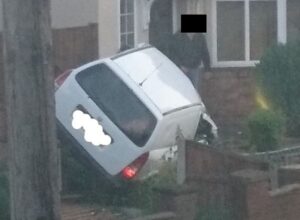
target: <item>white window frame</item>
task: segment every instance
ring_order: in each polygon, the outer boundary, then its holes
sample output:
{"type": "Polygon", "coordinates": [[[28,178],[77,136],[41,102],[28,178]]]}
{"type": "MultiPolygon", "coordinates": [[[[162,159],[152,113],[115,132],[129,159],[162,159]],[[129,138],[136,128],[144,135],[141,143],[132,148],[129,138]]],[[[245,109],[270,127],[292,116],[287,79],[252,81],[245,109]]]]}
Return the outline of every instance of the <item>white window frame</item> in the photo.
{"type": "Polygon", "coordinates": [[[175,33],[179,28],[177,17],[179,15],[180,17],[178,9],[178,1],[176,0],[174,1],[172,1],[172,18],[173,22],[172,25],[173,33],[175,33]]]}
{"type": "Polygon", "coordinates": [[[118,48],[121,48],[121,35],[125,33],[128,34],[133,33],[134,35],[134,45],[132,46],[136,47],[137,43],[137,11],[137,5],[136,0],[133,0],[133,7],[134,5],[133,11],[134,19],[133,23],[134,29],[133,27],[133,32],[127,32],[121,33],[121,4],[121,0],[119,0],[118,3],[118,39],[119,37],[118,44],[118,48]]]}
{"type": "Polygon", "coordinates": [[[252,67],[259,63],[259,60],[250,60],[250,11],[249,6],[250,1],[275,1],[277,5],[277,41],[281,43],[286,43],[287,35],[287,26],[286,22],[287,18],[287,13],[286,0],[211,0],[212,28],[212,66],[215,67],[252,67]],[[233,1],[238,2],[244,2],[245,8],[245,60],[241,61],[218,61],[217,56],[217,2],[227,2],[233,1]]]}

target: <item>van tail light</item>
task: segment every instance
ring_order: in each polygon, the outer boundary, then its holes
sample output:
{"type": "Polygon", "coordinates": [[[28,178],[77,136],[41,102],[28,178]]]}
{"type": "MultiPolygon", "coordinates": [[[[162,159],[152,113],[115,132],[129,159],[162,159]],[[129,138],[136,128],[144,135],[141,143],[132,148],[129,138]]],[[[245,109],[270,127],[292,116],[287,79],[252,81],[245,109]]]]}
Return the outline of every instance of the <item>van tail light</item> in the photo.
{"type": "Polygon", "coordinates": [[[55,80],[55,89],[57,90],[64,82],[71,73],[72,71],[72,69],[68,69],[70,70],[67,70],[58,76],[55,80]]]}
{"type": "Polygon", "coordinates": [[[121,172],[121,177],[122,175],[123,179],[128,180],[133,179],[141,169],[144,165],[148,159],[149,155],[149,152],[143,154],[135,160],[130,164],[124,168],[121,172]]]}

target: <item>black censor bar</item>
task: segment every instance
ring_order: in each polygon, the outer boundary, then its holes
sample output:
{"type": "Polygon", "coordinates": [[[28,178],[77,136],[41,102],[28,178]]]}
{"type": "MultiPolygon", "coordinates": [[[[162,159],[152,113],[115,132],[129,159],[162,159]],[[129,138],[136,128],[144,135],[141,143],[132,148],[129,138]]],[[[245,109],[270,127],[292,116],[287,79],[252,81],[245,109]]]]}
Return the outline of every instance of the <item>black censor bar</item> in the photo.
{"type": "Polygon", "coordinates": [[[207,31],[207,16],[204,14],[182,14],[181,17],[181,32],[184,33],[206,33],[207,31]]]}

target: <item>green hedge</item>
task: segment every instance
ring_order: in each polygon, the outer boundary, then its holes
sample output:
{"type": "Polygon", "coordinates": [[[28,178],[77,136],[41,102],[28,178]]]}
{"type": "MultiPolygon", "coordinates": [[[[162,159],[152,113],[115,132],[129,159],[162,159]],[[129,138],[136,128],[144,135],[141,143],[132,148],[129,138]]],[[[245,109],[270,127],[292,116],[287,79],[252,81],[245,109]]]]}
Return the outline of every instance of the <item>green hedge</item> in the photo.
{"type": "Polygon", "coordinates": [[[269,110],[257,110],[248,117],[247,124],[248,131],[249,145],[250,149],[257,152],[271,151],[279,148],[281,139],[283,132],[283,127],[284,121],[282,115],[276,112],[269,110]]]}
{"type": "Polygon", "coordinates": [[[295,42],[290,42],[284,45],[276,45],[267,50],[265,54],[260,61],[260,64],[256,66],[257,73],[256,75],[257,81],[264,95],[270,103],[273,110],[279,110],[286,116],[287,130],[287,135],[300,137],[300,100],[299,96],[300,92],[300,41],[295,42]]]}

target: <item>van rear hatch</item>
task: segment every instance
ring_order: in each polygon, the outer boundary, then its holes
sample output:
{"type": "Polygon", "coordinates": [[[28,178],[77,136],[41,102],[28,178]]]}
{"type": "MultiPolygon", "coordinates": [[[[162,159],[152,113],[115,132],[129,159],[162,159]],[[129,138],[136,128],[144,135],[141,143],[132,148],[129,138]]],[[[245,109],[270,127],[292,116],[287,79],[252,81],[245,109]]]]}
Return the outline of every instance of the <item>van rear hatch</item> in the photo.
{"type": "Polygon", "coordinates": [[[111,59],[139,85],[160,111],[163,114],[192,106],[199,105],[204,108],[204,106],[199,95],[192,85],[190,81],[182,72],[179,68],[164,55],[156,49],[152,47],[136,51],[125,55],[127,56],[118,56],[111,59]]]}

